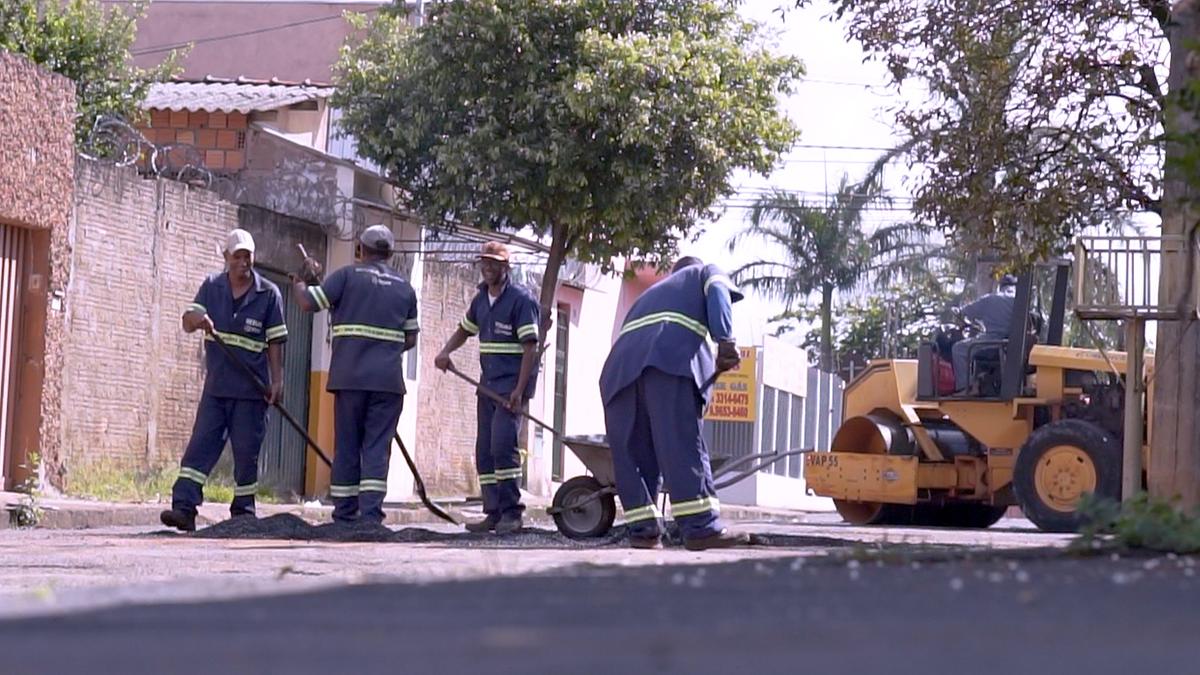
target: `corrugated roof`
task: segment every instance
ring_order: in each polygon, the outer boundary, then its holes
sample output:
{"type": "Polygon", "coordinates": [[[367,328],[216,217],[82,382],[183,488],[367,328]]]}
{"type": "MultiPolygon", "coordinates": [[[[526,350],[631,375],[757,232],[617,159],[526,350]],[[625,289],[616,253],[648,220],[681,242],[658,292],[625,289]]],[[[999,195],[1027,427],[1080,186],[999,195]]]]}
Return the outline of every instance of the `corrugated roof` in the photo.
{"type": "Polygon", "coordinates": [[[335,90],[331,87],[301,84],[281,84],[240,81],[214,81],[201,82],[169,82],[152,84],[146,97],[140,106],[144,109],[162,109],[178,111],[238,112],[245,113],[274,110],[305,101],[329,97],[335,90]]]}

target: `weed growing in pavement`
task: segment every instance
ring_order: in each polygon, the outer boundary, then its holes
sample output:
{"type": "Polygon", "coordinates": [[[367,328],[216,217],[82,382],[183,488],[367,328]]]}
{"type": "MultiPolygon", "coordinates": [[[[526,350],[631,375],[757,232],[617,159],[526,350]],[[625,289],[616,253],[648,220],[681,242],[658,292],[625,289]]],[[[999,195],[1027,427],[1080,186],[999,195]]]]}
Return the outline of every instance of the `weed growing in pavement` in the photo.
{"type": "Polygon", "coordinates": [[[1188,513],[1178,508],[1174,502],[1151,497],[1145,493],[1141,493],[1124,503],[1088,495],[1080,505],[1086,524],[1072,544],[1073,549],[1079,551],[1092,551],[1114,547],[1186,554],[1200,553],[1200,513],[1188,513]]]}
{"type": "MultiPolygon", "coordinates": [[[[163,503],[170,501],[172,487],[178,474],[178,466],[174,464],[139,468],[110,460],[99,460],[73,467],[68,476],[67,491],[71,496],[102,501],[118,502],[163,503]]],[[[216,503],[229,503],[233,498],[234,485],[227,479],[213,477],[204,487],[204,501],[216,503]]],[[[255,496],[259,502],[274,503],[280,501],[264,485],[255,496]]]]}
{"type": "Polygon", "coordinates": [[[10,507],[10,522],[17,527],[35,527],[41,520],[44,512],[40,501],[42,494],[39,472],[41,464],[40,452],[34,451],[28,454],[25,462],[20,466],[28,472],[28,477],[18,486],[18,490],[24,493],[20,502],[10,507]]]}

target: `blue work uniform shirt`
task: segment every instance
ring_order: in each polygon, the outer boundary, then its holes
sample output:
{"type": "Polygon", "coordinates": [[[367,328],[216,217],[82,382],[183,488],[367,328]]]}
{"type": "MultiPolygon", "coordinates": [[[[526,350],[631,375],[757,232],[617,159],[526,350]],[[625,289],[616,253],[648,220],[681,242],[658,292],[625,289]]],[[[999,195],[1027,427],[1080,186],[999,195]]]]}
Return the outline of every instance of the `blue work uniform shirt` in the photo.
{"type": "MultiPolygon", "coordinates": [[[[538,342],[538,330],[540,310],[537,300],[528,291],[509,282],[494,302],[490,301],[487,283],[480,283],[477,293],[459,326],[468,333],[478,337],[483,385],[500,395],[507,396],[513,392],[518,382],[523,355],[523,343],[538,342]]],[[[532,397],[538,370],[536,359],[526,386],[525,397],[532,397]]]]}
{"type": "MultiPolygon", "coordinates": [[[[647,368],[654,368],[669,374],[694,379],[699,390],[715,372],[714,357],[706,339],[709,334],[716,341],[732,339],[732,305],[744,296],[716,265],[691,265],[672,274],[655,284],[641,295],[630,310],[602,370],[600,382],[602,400],[606,404],[622,390],[634,383],[647,368]]],[[[707,401],[708,389],[703,392],[707,401]]]]}
{"type": "Polygon", "coordinates": [[[355,264],[340,268],[331,274],[318,286],[310,286],[308,292],[319,310],[331,310],[332,352],[327,391],[350,390],[386,392],[404,394],[403,358],[405,335],[419,331],[417,296],[409,281],[396,271],[381,262],[355,264]]]}
{"type": "MultiPolygon", "coordinates": [[[[261,382],[269,386],[270,382],[267,352],[268,343],[285,341],[288,333],[283,317],[283,302],[279,287],[252,270],[252,282],[242,298],[234,299],[227,272],[214,273],[205,279],[187,312],[200,312],[208,315],[214,326],[215,331],[240,359],[253,370],[261,382]]],[[[214,341],[212,337],[206,334],[206,376],[203,394],[217,397],[243,399],[264,399],[263,394],[252,380],[225,353],[214,341]]]]}

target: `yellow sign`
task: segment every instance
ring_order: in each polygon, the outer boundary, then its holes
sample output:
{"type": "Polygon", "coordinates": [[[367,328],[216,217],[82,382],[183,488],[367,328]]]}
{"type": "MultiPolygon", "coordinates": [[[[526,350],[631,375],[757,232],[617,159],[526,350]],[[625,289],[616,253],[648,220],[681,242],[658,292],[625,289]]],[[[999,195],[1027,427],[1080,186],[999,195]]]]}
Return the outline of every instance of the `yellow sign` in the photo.
{"type": "Polygon", "coordinates": [[[705,419],[719,421],[754,422],[756,418],[757,406],[757,349],[753,347],[739,347],[741,361],[737,367],[720,375],[712,386],[709,406],[705,414],[705,419]]]}

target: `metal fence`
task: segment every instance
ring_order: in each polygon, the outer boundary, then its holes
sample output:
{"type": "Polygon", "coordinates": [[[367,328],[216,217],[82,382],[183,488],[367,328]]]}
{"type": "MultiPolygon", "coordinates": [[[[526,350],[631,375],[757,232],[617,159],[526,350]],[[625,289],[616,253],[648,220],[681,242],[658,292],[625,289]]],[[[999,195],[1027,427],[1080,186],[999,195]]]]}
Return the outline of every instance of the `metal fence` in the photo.
{"type": "MultiPolygon", "coordinates": [[[[844,383],[838,375],[807,367],[807,395],[803,396],[762,384],[758,384],[758,402],[756,419],[752,422],[742,422],[706,420],[704,424],[704,439],[714,462],[719,464],[762,453],[779,454],[802,448],[826,450],[841,420],[844,383]]],[[[802,477],[803,455],[794,455],[763,468],[764,472],[796,478],[802,477]]]]}

